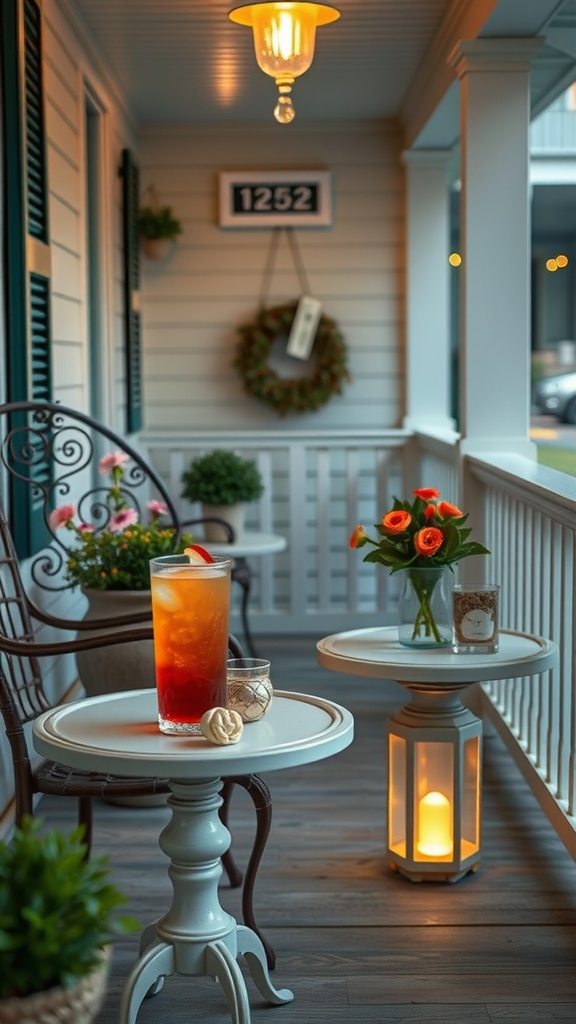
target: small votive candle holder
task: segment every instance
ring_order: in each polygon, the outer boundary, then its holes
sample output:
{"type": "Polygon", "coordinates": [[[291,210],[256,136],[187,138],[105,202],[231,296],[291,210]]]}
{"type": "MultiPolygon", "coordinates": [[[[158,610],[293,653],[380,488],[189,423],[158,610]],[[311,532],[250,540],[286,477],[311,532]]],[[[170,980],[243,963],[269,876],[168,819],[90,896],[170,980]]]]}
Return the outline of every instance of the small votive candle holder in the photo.
{"type": "Polygon", "coordinates": [[[455,584],[452,590],[453,602],[453,650],[457,653],[494,653],[498,651],[499,610],[499,594],[500,588],[498,584],[488,583],[484,584],[455,584]]]}
{"type": "Polygon", "coordinates": [[[256,721],[261,718],[270,708],[273,697],[273,688],[270,677],[270,661],[256,658],[241,658],[239,659],[229,659],[227,665],[227,695],[228,707],[238,712],[245,723],[256,721]]]}

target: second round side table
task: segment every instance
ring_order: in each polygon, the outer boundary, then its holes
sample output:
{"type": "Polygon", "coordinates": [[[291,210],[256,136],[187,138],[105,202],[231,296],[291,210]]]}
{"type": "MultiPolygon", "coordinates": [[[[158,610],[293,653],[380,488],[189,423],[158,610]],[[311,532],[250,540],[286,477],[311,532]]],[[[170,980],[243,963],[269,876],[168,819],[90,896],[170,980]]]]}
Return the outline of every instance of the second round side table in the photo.
{"type": "Polygon", "coordinates": [[[559,658],[555,644],[536,635],[501,629],[499,652],[487,654],[455,654],[450,647],[419,649],[401,646],[395,626],[338,633],[321,640],[317,645],[318,661],[325,667],[343,673],[397,681],[410,692],[411,702],[387,721],[388,757],[388,859],[390,866],[412,880],[455,882],[477,867],[481,854],[481,792],[482,724],[462,702],[461,693],[472,683],[538,674],[552,668],[559,658]]]}

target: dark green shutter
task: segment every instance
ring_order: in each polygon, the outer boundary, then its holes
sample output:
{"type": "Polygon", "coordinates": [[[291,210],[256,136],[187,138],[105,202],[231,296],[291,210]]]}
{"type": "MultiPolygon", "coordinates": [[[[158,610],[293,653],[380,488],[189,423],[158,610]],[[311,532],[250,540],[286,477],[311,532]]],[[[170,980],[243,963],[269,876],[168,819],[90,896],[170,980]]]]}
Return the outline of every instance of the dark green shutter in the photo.
{"type": "Polygon", "coordinates": [[[31,346],[30,372],[31,382],[31,393],[34,400],[51,401],[50,376],[50,317],[49,282],[45,277],[32,273],[30,277],[31,346]]]}
{"type": "MultiPolygon", "coordinates": [[[[7,361],[6,395],[8,400],[51,399],[50,251],[49,247],[47,174],[44,115],[41,10],[36,0],[1,0],[1,60],[2,66],[4,149],[6,192],[7,255],[5,273],[6,277],[7,361]]],[[[30,487],[15,480],[10,495],[10,517],[17,549],[21,557],[29,556],[42,545],[45,532],[40,510],[31,506],[30,487]]],[[[48,479],[49,467],[40,465],[33,470],[36,479],[48,479]]]]}
{"type": "Polygon", "coordinates": [[[142,425],[142,377],[141,352],[140,274],[140,251],[138,227],[139,193],[139,171],[130,151],[125,148],[122,155],[123,209],[124,287],[126,380],[127,431],[131,433],[140,429],[142,425]]]}
{"type": "Polygon", "coordinates": [[[25,0],[24,8],[25,62],[26,149],[26,164],[28,233],[32,236],[46,243],[48,242],[48,223],[47,184],[43,92],[41,18],[40,10],[35,0],[25,0]]]}
{"type": "Polygon", "coordinates": [[[20,66],[18,61],[20,35],[19,0],[7,0],[1,5],[2,19],[2,60],[4,152],[4,166],[6,182],[6,197],[5,208],[7,257],[4,268],[6,289],[6,357],[7,369],[6,394],[8,399],[21,399],[27,397],[27,288],[25,192],[24,188],[25,164],[22,133],[23,125],[20,66]]]}

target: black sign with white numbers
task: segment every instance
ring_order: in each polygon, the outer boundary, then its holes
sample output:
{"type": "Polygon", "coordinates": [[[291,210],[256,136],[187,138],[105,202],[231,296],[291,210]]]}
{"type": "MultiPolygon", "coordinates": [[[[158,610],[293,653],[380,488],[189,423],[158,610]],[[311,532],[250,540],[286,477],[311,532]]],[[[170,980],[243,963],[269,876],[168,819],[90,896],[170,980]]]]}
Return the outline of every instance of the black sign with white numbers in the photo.
{"type": "Polygon", "coordinates": [[[251,184],[247,183],[233,185],[232,190],[233,213],[239,215],[252,213],[266,215],[272,213],[282,214],[288,217],[295,213],[318,213],[318,185],[314,183],[290,184],[251,184]]]}
{"type": "Polygon", "coordinates": [[[327,172],[292,172],[245,172],[220,174],[220,225],[226,227],[258,226],[265,227],[286,225],[299,226],[328,226],[332,223],[331,200],[331,175],[327,172]]]}

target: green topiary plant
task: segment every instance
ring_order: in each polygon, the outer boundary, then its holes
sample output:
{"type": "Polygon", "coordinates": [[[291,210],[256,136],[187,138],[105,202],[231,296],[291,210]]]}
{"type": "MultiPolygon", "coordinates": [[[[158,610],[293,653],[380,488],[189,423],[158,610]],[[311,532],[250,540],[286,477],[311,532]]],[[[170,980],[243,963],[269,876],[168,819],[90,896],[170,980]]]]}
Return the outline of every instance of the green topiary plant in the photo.
{"type": "Polygon", "coordinates": [[[191,501],[196,501],[210,505],[233,505],[239,503],[253,501],[260,497],[264,489],[261,475],[254,460],[244,459],[230,450],[215,450],[210,453],[193,459],[188,470],[182,474],[183,491],[181,496],[191,501]]]}
{"type": "Polygon", "coordinates": [[[161,239],[173,241],[182,233],[182,227],[180,222],[174,215],[171,206],[142,206],[139,212],[138,225],[140,234],[142,238],[157,240],[161,239]]]}
{"type": "Polygon", "coordinates": [[[113,919],[112,912],[126,900],[121,892],[107,880],[108,871],[106,857],[95,857],[86,861],[81,828],[77,828],[68,836],[56,831],[40,835],[40,820],[27,817],[15,831],[11,842],[0,842],[0,1000],[26,996],[55,987],[69,988],[79,979],[91,973],[101,962],[103,948],[110,943],[115,934],[136,929],[138,925],[133,919],[124,917],[113,919]]]}

